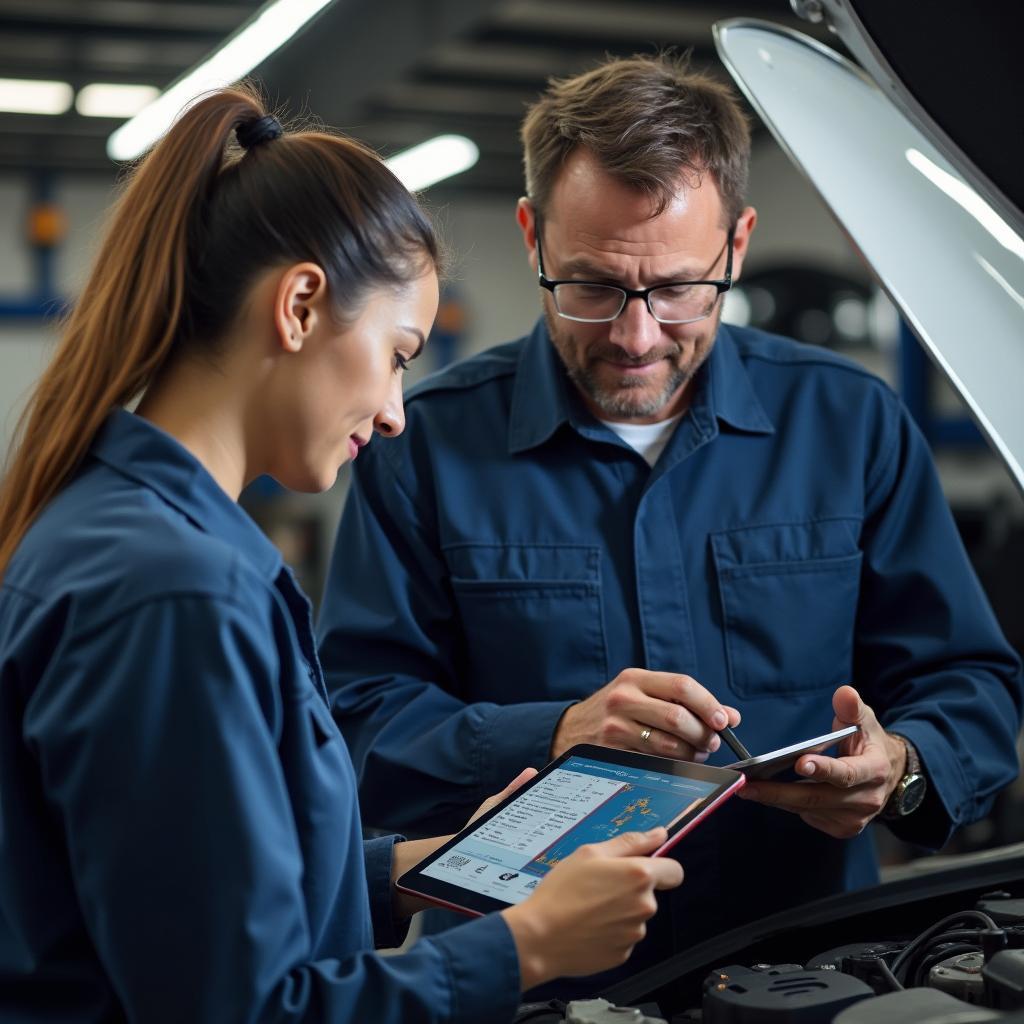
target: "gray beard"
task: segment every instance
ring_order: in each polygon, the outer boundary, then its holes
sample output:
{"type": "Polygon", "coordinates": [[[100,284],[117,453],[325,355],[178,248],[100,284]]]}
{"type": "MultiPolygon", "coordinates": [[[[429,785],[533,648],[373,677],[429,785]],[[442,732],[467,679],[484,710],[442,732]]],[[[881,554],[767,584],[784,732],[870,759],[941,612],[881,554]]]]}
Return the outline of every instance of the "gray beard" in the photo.
{"type": "Polygon", "coordinates": [[[665,407],[681,386],[685,385],[692,376],[687,370],[676,367],[670,374],[661,390],[655,394],[642,395],[629,393],[646,387],[645,381],[624,377],[615,391],[610,392],[598,384],[594,374],[585,368],[577,369],[567,368],[568,376],[593,402],[606,415],[619,419],[625,419],[653,416],[665,407]]]}
{"type": "MultiPolygon", "coordinates": [[[[690,381],[710,354],[721,322],[723,304],[719,303],[714,319],[713,331],[706,352],[695,351],[691,365],[684,367],[674,366],[662,389],[655,395],[643,400],[642,395],[631,395],[629,391],[644,388],[646,382],[630,378],[623,378],[615,392],[610,392],[599,386],[594,374],[586,367],[570,366],[557,345],[554,345],[571,381],[608,417],[620,420],[653,416],[662,411],[679,389],[690,381]]],[[[545,304],[543,310],[548,329],[549,337],[553,340],[557,335],[557,316],[545,304]]]]}

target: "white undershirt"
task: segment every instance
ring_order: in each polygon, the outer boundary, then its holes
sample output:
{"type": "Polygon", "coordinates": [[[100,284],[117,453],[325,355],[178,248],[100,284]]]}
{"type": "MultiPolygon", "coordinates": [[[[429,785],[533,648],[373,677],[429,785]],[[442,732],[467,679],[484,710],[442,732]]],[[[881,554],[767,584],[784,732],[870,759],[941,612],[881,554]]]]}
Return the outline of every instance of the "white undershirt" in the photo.
{"type": "Polygon", "coordinates": [[[668,419],[651,424],[637,424],[600,420],[611,430],[644,458],[652,468],[669,441],[682,416],[681,413],[668,419]]]}

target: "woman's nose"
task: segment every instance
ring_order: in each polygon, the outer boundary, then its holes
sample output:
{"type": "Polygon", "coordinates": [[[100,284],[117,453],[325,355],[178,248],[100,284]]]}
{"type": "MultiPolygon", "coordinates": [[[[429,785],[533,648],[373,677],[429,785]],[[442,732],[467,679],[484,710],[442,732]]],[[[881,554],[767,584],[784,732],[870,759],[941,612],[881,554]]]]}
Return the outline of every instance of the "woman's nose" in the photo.
{"type": "Polygon", "coordinates": [[[385,437],[395,437],[402,433],[405,427],[404,406],[400,390],[397,394],[391,397],[385,407],[374,417],[373,424],[374,430],[379,434],[385,437]]]}

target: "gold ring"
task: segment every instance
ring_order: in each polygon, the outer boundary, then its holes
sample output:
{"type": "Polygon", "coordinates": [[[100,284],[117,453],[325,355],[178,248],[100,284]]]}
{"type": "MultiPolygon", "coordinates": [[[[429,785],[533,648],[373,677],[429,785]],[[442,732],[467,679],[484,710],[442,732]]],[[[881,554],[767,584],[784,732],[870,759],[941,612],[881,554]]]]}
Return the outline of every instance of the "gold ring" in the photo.
{"type": "Polygon", "coordinates": [[[645,727],[640,734],[640,738],[642,742],[649,742],[651,735],[652,731],[650,727],[645,727]]]}

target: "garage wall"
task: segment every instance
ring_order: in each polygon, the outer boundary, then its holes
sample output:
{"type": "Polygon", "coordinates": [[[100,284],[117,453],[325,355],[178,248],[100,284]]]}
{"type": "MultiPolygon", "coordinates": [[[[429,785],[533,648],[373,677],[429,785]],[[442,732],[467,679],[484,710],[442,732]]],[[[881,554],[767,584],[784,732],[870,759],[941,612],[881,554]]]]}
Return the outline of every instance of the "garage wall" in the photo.
{"type": "MultiPolygon", "coordinates": [[[[55,255],[54,275],[59,296],[68,298],[79,290],[86,274],[101,224],[112,198],[112,178],[58,179],[55,183],[55,197],[66,213],[69,233],[55,255]]],[[[0,315],[0,454],[6,454],[18,415],[29,390],[43,367],[56,337],[56,330],[42,322],[0,315]]],[[[0,303],[26,301],[33,297],[36,289],[34,255],[25,240],[24,224],[31,201],[31,181],[28,176],[0,175],[0,303]]]]}

